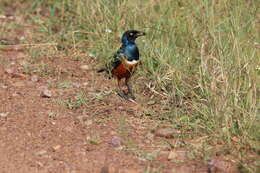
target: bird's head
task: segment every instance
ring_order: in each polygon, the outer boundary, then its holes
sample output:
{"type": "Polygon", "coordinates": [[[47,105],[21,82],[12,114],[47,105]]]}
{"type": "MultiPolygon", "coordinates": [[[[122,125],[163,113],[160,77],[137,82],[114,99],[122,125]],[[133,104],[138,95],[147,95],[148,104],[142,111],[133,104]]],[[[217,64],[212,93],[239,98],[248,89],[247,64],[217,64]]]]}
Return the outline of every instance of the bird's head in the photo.
{"type": "Polygon", "coordinates": [[[125,32],[122,37],[122,42],[123,44],[134,43],[136,38],[141,37],[139,36],[144,36],[145,34],[145,32],[141,31],[133,30],[129,30],[125,32]]]}

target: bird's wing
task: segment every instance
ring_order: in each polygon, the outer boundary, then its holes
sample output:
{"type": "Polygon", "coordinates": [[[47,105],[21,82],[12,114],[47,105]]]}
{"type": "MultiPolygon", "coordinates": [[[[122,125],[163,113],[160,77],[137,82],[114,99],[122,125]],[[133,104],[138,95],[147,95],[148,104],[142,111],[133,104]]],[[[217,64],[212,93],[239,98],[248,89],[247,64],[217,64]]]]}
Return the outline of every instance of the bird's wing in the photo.
{"type": "Polygon", "coordinates": [[[112,61],[110,63],[110,69],[113,70],[114,69],[121,64],[122,57],[123,58],[125,58],[125,54],[122,48],[120,48],[113,57],[112,61]]]}
{"type": "Polygon", "coordinates": [[[105,68],[102,68],[97,71],[98,72],[106,72],[110,74],[111,75],[112,70],[118,67],[121,63],[122,62],[122,58],[126,58],[126,57],[125,53],[124,48],[120,47],[120,49],[115,53],[113,57],[111,57],[110,61],[107,62],[105,66],[105,68]]]}

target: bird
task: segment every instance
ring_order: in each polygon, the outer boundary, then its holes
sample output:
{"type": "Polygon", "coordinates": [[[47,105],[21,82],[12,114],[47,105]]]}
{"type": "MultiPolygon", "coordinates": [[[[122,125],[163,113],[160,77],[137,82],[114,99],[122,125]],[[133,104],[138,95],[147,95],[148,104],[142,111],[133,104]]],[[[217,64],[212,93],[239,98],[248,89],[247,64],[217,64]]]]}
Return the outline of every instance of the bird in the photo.
{"type": "Polygon", "coordinates": [[[134,72],[135,72],[136,68],[140,63],[139,54],[139,50],[135,42],[136,39],[141,36],[144,36],[146,33],[142,31],[134,30],[129,30],[124,32],[121,38],[121,45],[119,49],[110,60],[106,65],[105,68],[102,68],[96,72],[107,72],[111,76],[117,79],[117,85],[118,87],[117,94],[124,99],[128,100],[130,99],[135,100],[135,97],[132,91],[132,88],[129,82],[130,79],[134,72]]]}

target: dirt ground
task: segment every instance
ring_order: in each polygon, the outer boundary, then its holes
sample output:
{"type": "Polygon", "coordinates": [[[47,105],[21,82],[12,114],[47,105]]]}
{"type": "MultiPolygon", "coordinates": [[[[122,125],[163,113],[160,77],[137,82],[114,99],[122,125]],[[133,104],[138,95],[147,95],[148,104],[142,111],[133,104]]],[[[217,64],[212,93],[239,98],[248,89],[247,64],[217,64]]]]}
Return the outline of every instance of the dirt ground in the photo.
{"type": "MultiPolygon", "coordinates": [[[[28,53],[28,46],[19,43],[19,39],[31,39],[30,32],[34,27],[28,24],[18,29],[12,29],[2,41],[9,43],[0,47],[0,152],[0,173],[45,173],[50,172],[55,173],[156,173],[178,173],[228,172],[236,172],[231,170],[210,169],[210,164],[203,160],[192,159],[186,155],[187,151],[170,146],[176,144],[177,139],[164,137],[155,134],[152,130],[159,126],[157,122],[141,115],[141,113],[148,105],[137,96],[137,103],[123,100],[116,95],[113,80],[108,80],[104,74],[97,74],[95,69],[97,62],[83,53],[80,60],[68,57],[48,58],[44,61],[48,66],[50,73],[43,75],[39,72],[30,73],[29,71],[40,67],[29,63],[30,57],[28,53]]],[[[22,22],[20,18],[1,17],[2,22],[7,22],[17,23],[22,22]]]]}

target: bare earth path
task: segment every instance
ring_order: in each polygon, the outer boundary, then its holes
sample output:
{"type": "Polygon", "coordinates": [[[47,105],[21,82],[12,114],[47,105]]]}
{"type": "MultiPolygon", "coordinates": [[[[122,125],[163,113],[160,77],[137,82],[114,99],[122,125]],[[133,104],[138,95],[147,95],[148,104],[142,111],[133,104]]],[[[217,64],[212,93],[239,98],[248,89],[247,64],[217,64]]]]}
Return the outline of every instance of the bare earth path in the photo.
{"type": "MultiPolygon", "coordinates": [[[[113,81],[107,80],[104,75],[96,74],[94,68],[97,62],[83,54],[80,60],[64,56],[44,57],[37,64],[30,61],[32,57],[28,53],[28,47],[21,45],[19,40],[30,39],[30,31],[33,27],[28,25],[17,29],[11,29],[5,38],[1,38],[1,41],[7,41],[9,45],[0,47],[0,149],[0,173],[45,173],[50,172],[57,173],[141,173],[164,172],[168,173],[207,172],[207,165],[205,161],[193,161],[187,156],[187,152],[180,149],[174,150],[171,145],[175,145],[177,140],[173,138],[158,137],[151,132],[159,124],[142,115],[144,109],[149,105],[140,102],[141,98],[137,98],[137,104],[123,100],[114,93],[113,81]],[[49,65],[44,68],[43,64],[49,65]]],[[[14,19],[2,18],[2,22],[20,23],[19,17],[14,19]]]]}

